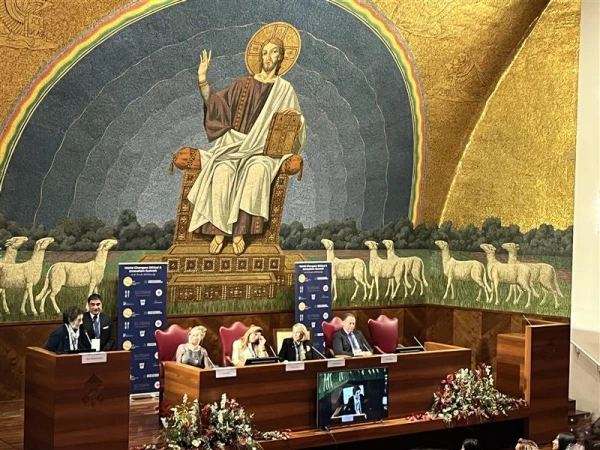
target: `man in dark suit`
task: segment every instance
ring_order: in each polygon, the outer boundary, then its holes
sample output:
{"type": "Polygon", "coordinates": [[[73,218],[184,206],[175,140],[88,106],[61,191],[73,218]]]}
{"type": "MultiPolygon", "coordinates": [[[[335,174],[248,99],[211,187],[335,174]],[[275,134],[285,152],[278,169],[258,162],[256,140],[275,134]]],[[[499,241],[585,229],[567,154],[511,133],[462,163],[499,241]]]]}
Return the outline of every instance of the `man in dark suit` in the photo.
{"type": "Polygon", "coordinates": [[[100,340],[99,351],[109,351],[114,349],[115,341],[115,337],[112,318],[107,315],[102,313],[102,298],[97,294],[91,294],[87,300],[88,306],[88,312],[84,314],[82,327],[84,331],[91,340],[96,339],[100,340]]]}
{"type": "Polygon", "coordinates": [[[344,410],[344,414],[365,414],[364,403],[364,396],[359,386],[354,386],[353,390],[353,394],[348,401],[346,405],[344,410]]]}
{"type": "Polygon", "coordinates": [[[356,356],[364,356],[374,354],[372,349],[360,331],[355,331],[356,320],[354,315],[350,313],[346,313],[343,317],[343,322],[342,329],[335,333],[333,337],[332,348],[335,355],[356,356]]]}
{"type": "Polygon", "coordinates": [[[72,306],[65,309],[63,313],[63,324],[52,332],[45,346],[46,350],[52,351],[59,353],[71,351],[84,350],[90,349],[89,341],[84,335],[81,325],[83,317],[84,311],[77,307],[72,306]]]}

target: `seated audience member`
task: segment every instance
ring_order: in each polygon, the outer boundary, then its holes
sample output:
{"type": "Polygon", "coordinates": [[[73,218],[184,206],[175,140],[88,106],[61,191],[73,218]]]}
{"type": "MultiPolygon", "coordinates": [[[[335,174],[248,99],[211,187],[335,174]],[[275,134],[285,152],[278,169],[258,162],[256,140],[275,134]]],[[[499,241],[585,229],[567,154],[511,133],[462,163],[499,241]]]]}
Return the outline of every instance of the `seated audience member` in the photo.
{"type": "Polygon", "coordinates": [[[349,398],[348,402],[344,408],[343,414],[365,414],[364,396],[359,386],[354,386],[353,391],[353,395],[349,398]]]}
{"type": "Polygon", "coordinates": [[[84,311],[78,307],[72,306],[65,309],[63,313],[63,324],[53,331],[49,337],[48,341],[45,346],[47,350],[59,353],[62,352],[91,349],[91,345],[85,332],[81,332],[81,327],[84,311]]]}
{"type": "Polygon", "coordinates": [[[202,347],[201,344],[206,334],[207,329],[203,326],[196,326],[191,329],[188,335],[188,342],[184,344],[180,344],[177,349],[175,359],[177,362],[200,368],[207,368],[214,367],[205,348],[202,347]]]}
{"type": "Polygon", "coordinates": [[[91,294],[87,300],[89,312],[85,313],[83,318],[82,329],[90,338],[90,340],[99,339],[99,351],[108,351],[113,350],[115,343],[115,335],[112,318],[102,312],[103,307],[101,295],[95,294],[91,294]]]}
{"type": "Polygon", "coordinates": [[[468,438],[463,441],[462,448],[461,450],[481,450],[481,446],[478,440],[473,438],[468,438]]]}
{"type": "Polygon", "coordinates": [[[371,355],[373,351],[360,331],[355,331],[356,321],[355,316],[350,313],[346,313],[343,317],[343,322],[342,329],[336,332],[333,337],[332,344],[332,348],[335,355],[354,356],[360,356],[371,355]]]}
{"type": "Polygon", "coordinates": [[[237,366],[243,366],[247,359],[268,357],[269,355],[265,348],[266,341],[262,334],[263,332],[262,328],[252,325],[241,338],[237,340],[233,343],[232,356],[232,363],[237,366]]]}
{"type": "Polygon", "coordinates": [[[297,323],[292,328],[292,337],[284,339],[279,354],[280,361],[298,361],[319,359],[318,355],[313,348],[313,344],[308,338],[308,330],[303,324],[297,323]]]}
{"type": "Polygon", "coordinates": [[[556,438],[552,442],[552,450],[566,450],[569,444],[575,444],[576,440],[575,436],[571,433],[564,432],[558,434],[556,438]]]}
{"type": "Polygon", "coordinates": [[[522,439],[519,439],[515,447],[515,450],[538,450],[538,445],[533,441],[526,439],[520,438],[522,439]]]}

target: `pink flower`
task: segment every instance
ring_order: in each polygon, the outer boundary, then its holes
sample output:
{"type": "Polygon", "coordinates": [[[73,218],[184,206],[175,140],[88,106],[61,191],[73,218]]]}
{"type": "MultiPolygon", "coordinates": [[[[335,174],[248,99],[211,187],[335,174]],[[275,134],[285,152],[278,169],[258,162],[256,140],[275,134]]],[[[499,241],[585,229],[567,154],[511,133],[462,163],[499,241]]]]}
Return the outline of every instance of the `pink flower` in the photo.
{"type": "Polygon", "coordinates": [[[452,383],[455,379],[455,375],[453,374],[449,374],[448,376],[447,374],[446,380],[448,383],[452,383]]]}

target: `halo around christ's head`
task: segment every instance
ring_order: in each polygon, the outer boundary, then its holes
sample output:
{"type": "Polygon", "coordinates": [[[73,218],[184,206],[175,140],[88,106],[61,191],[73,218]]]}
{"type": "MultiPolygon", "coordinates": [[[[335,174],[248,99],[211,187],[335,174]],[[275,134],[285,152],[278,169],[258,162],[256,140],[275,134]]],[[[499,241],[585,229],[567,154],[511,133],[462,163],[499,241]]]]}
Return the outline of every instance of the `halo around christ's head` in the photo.
{"type": "Polygon", "coordinates": [[[280,76],[289,71],[296,61],[300,53],[301,47],[301,39],[298,30],[293,26],[285,22],[275,22],[266,25],[259,29],[251,38],[246,48],[245,59],[247,69],[253,75],[260,71],[260,66],[261,50],[264,43],[270,39],[275,38],[281,40],[283,43],[285,51],[284,58],[281,64],[278,75],[280,76]]]}

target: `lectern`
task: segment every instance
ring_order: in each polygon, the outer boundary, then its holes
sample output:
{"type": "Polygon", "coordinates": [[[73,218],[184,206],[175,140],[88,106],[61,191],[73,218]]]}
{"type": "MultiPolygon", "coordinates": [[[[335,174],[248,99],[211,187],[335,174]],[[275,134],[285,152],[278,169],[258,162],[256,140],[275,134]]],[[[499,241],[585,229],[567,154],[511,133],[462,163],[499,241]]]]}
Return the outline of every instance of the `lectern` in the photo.
{"type": "Polygon", "coordinates": [[[25,393],[24,404],[24,450],[128,450],[129,429],[130,352],[124,351],[97,353],[58,355],[36,347],[28,347],[26,351],[25,393]]]}

